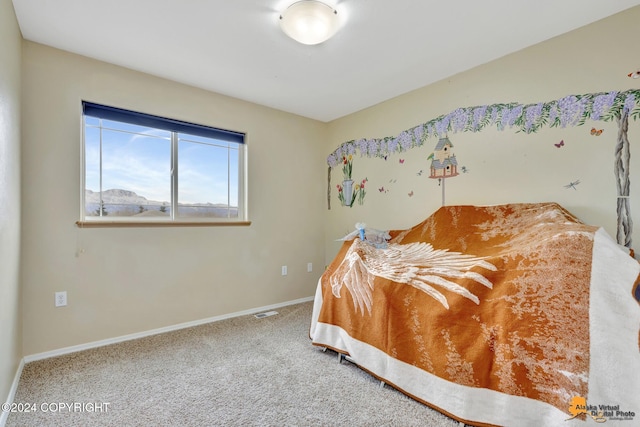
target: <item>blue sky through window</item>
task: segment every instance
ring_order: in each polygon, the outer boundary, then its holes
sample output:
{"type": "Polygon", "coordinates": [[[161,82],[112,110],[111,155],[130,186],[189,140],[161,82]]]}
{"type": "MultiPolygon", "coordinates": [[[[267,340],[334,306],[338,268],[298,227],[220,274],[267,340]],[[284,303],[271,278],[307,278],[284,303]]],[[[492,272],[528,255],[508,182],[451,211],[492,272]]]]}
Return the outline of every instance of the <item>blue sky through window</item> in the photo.
{"type": "MultiPolygon", "coordinates": [[[[100,191],[100,173],[102,173],[102,190],[119,189],[131,191],[150,200],[162,202],[171,202],[171,132],[140,126],[106,120],[102,120],[102,129],[100,127],[100,119],[86,116],[85,121],[85,188],[95,192],[100,191]],[[102,171],[100,167],[100,141],[102,131],[102,171]]],[[[203,137],[179,134],[178,155],[178,200],[180,204],[219,204],[237,206],[238,188],[238,144],[203,137]]]]}

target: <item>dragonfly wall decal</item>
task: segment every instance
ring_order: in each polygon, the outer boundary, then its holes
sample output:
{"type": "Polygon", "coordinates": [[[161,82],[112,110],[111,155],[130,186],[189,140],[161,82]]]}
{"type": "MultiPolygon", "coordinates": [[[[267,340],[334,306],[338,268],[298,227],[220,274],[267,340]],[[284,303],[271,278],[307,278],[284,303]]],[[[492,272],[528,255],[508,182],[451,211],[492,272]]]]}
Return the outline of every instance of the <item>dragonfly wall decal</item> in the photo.
{"type": "Polygon", "coordinates": [[[577,190],[576,186],[579,184],[580,184],[580,180],[575,180],[577,181],[573,181],[566,185],[564,187],[568,189],[570,188],[574,188],[572,189],[577,190]]]}

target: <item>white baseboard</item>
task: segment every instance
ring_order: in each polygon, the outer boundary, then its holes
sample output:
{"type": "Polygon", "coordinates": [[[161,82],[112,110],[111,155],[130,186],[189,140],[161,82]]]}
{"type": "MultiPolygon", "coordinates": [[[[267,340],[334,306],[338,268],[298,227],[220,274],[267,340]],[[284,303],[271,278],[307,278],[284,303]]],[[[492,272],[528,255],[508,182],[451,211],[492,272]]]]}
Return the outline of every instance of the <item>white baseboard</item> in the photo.
{"type": "MultiPolygon", "coordinates": [[[[127,335],[87,343],[58,349],[26,356],[23,359],[22,364],[54,357],[94,348],[141,338],[182,329],[236,317],[253,314],[264,311],[267,311],[287,306],[306,302],[313,301],[313,296],[285,302],[232,313],[174,325],[127,335]]],[[[1,422],[0,427],[4,427],[1,422]]]]}
{"type": "MultiPolygon", "coordinates": [[[[15,374],[13,382],[6,400],[4,401],[9,404],[13,403],[18,386],[21,375],[25,362],[24,357],[21,361],[15,374]]],[[[0,427],[4,427],[7,421],[10,412],[0,411],[0,427]]]]}

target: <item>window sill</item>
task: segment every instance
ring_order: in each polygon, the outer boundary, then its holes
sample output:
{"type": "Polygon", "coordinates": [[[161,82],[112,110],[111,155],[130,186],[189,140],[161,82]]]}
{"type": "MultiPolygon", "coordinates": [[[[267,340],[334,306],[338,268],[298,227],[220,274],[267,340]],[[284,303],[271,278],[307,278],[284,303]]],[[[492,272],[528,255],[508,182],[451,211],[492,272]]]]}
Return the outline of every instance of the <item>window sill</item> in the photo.
{"type": "Polygon", "coordinates": [[[237,221],[231,222],[217,221],[151,221],[147,222],[137,221],[76,221],[76,225],[80,228],[124,228],[147,227],[207,227],[230,226],[250,226],[252,221],[237,221]]]}

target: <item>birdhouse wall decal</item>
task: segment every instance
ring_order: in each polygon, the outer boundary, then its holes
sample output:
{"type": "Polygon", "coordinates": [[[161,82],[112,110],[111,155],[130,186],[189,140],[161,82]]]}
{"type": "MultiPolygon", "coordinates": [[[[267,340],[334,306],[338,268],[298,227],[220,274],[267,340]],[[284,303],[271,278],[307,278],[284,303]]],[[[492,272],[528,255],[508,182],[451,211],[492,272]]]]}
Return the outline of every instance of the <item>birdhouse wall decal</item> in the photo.
{"type": "Polygon", "coordinates": [[[430,171],[430,178],[437,179],[442,188],[442,205],[445,206],[445,179],[457,176],[458,174],[458,164],[455,155],[452,151],[453,145],[447,136],[439,139],[433,153],[432,152],[428,158],[431,162],[430,171]]]}
{"type": "Polygon", "coordinates": [[[430,168],[430,178],[447,178],[459,175],[457,170],[458,164],[455,155],[452,151],[453,145],[447,136],[443,138],[440,138],[433,152],[428,158],[432,160],[430,168]]]}

